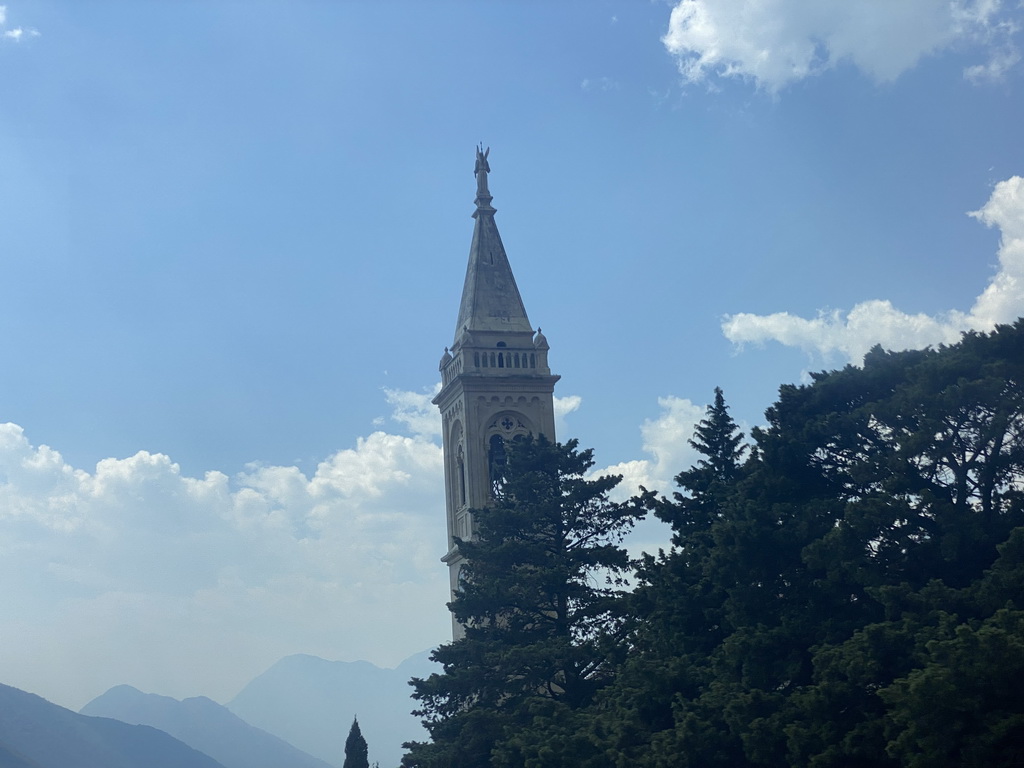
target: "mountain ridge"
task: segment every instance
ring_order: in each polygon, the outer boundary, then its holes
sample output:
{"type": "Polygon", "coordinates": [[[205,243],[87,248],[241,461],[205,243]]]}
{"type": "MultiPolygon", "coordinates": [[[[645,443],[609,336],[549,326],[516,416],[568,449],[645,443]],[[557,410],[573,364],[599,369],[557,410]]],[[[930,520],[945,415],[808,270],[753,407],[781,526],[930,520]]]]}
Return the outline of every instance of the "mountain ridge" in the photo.
{"type": "Polygon", "coordinates": [[[222,705],[204,696],[192,697],[181,700],[156,694],[142,692],[129,685],[119,685],[108,690],[85,705],[79,712],[84,715],[107,717],[128,723],[158,728],[191,747],[212,757],[227,768],[332,768],[331,764],[307,754],[281,738],[249,724],[222,705]]]}
{"type": "Polygon", "coordinates": [[[220,763],[160,730],[144,725],[132,725],[113,719],[83,715],[50,702],[34,694],[0,683],[0,761],[11,768],[163,768],[227,768],[220,763]]]}
{"type": "Polygon", "coordinates": [[[440,668],[429,659],[429,649],[405,659],[396,668],[382,668],[365,661],[331,661],[307,654],[294,654],[281,659],[251,681],[225,706],[245,721],[279,737],[308,753],[325,761],[340,764],[344,753],[344,742],[353,718],[358,718],[361,731],[368,744],[371,764],[378,761],[383,768],[397,766],[404,751],[400,745],[405,741],[425,739],[427,735],[418,719],[411,714],[414,705],[409,684],[410,677],[425,677],[440,668]]]}

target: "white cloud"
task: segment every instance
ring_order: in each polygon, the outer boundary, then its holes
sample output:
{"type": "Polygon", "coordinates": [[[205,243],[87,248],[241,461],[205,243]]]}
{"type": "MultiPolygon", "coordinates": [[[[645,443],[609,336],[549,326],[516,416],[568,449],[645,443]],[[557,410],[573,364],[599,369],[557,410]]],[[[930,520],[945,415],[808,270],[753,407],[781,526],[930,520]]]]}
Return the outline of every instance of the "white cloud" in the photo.
{"type": "Polygon", "coordinates": [[[867,351],[877,343],[892,351],[958,341],[961,332],[968,330],[991,330],[996,324],[1013,322],[1024,313],[1024,178],[1015,176],[996,185],[988,202],[980,209],[967,214],[990,226],[998,227],[1001,232],[998,269],[969,312],[953,310],[935,315],[903,313],[886,300],[872,300],[859,303],[848,312],[837,311],[823,312],[814,318],[808,319],[782,312],[766,315],[743,313],[727,316],[722,323],[723,334],[734,344],[776,342],[825,356],[837,352],[850,362],[859,362],[867,351]]]}
{"type": "Polygon", "coordinates": [[[224,700],[282,655],[298,652],[390,664],[445,639],[451,625],[443,607],[447,597],[447,576],[438,559],[445,542],[441,451],[415,413],[414,403],[430,396],[391,392],[397,418],[422,432],[409,436],[374,432],[324,460],[309,477],[296,467],[254,466],[233,478],[213,471],[200,478],[185,476],[169,457],[144,451],[125,459],[104,459],[90,472],[70,466],[55,449],[33,445],[19,425],[0,424],[0,583],[0,613],[5,617],[0,679],[75,707],[119,682],[180,697],[202,693],[224,700]]]}
{"type": "Polygon", "coordinates": [[[743,313],[727,316],[722,325],[724,335],[735,344],[777,342],[802,349],[806,352],[827,355],[834,352],[841,354],[847,361],[856,362],[876,343],[893,350],[924,347],[930,344],[955,342],[966,325],[961,313],[951,313],[943,317],[933,317],[923,314],[909,315],[898,310],[887,300],[870,300],[858,304],[847,313],[839,311],[823,312],[814,318],[808,319],[782,312],[766,315],[743,313]]]}
{"type": "Polygon", "coordinates": [[[840,0],[680,0],[671,11],[669,29],[661,41],[676,58],[684,80],[694,83],[714,78],[745,78],[774,93],[789,84],[848,61],[880,83],[893,80],[924,57],[955,45],[979,47],[989,60],[965,73],[973,79],[996,75],[1015,63],[1015,9],[1000,0],[902,0],[886,2],[840,0]]]}
{"type": "MultiPolygon", "coordinates": [[[[218,471],[190,478],[166,455],[142,451],[126,459],[103,459],[90,471],[72,467],[54,448],[34,445],[18,424],[0,424],[0,572],[4,654],[0,655],[0,680],[76,708],[118,682],[178,697],[202,694],[225,700],[281,656],[298,652],[387,664],[448,638],[447,576],[438,559],[445,542],[441,447],[430,437],[436,433],[431,394],[387,390],[394,418],[410,430],[409,436],[377,431],[323,460],[310,476],[295,466],[251,466],[232,478],[218,471]]],[[[704,411],[687,400],[671,397],[659,400],[661,414],[641,427],[647,459],[605,469],[626,475],[622,495],[634,494],[639,483],[664,489],[692,457],[686,442],[704,411]]],[[[554,398],[558,421],[581,406],[578,395],[554,398]]]]}
{"type": "Polygon", "coordinates": [[[973,65],[965,69],[964,74],[965,78],[975,83],[999,81],[1010,69],[1018,64],[1021,59],[1020,53],[1014,48],[1009,47],[993,54],[989,61],[983,64],[973,65]]]}
{"type": "Polygon", "coordinates": [[[386,401],[395,408],[391,418],[406,426],[413,434],[423,437],[441,439],[441,424],[440,411],[432,404],[432,400],[440,391],[442,385],[438,381],[429,393],[421,393],[384,388],[386,401]]]}
{"type": "Polygon", "coordinates": [[[999,269],[982,294],[978,298],[971,310],[972,328],[989,329],[998,323],[1009,323],[1024,313],[1024,178],[1015,176],[997,184],[988,202],[980,209],[968,214],[990,227],[994,226],[1000,228],[1001,240],[998,254],[999,269]]]}
{"type": "Polygon", "coordinates": [[[622,475],[623,479],[615,492],[615,498],[624,499],[637,493],[640,486],[666,493],[674,487],[673,478],[681,471],[692,465],[698,455],[687,441],[692,438],[695,426],[705,415],[706,407],[696,405],[688,399],[670,396],[657,399],[662,412],[656,419],[646,419],[640,429],[643,440],[642,448],[651,458],[624,462],[594,471],[594,475],[622,475]]]}
{"type": "Polygon", "coordinates": [[[567,415],[578,410],[582,402],[582,397],[575,395],[570,395],[563,397],[554,396],[553,401],[554,408],[555,428],[556,439],[564,440],[570,433],[567,427],[566,418],[567,415]]]}
{"type": "Polygon", "coordinates": [[[0,39],[11,40],[15,42],[20,42],[24,36],[33,37],[38,37],[40,33],[36,29],[24,28],[20,26],[12,29],[4,29],[7,22],[7,7],[0,4],[0,39]]]}
{"type": "MultiPolygon", "coordinates": [[[[410,436],[377,431],[323,460],[309,476],[296,466],[250,466],[233,478],[216,471],[189,478],[169,456],[142,451],[128,458],[101,460],[91,472],[71,466],[54,448],[32,444],[22,427],[0,423],[0,570],[3,653],[0,657],[0,680],[75,708],[119,682],[178,698],[201,694],[224,701],[280,657],[297,652],[390,664],[448,638],[447,573],[439,559],[445,544],[442,455],[434,436],[432,394],[387,390],[386,397],[410,436]]],[[[625,475],[621,497],[635,493],[639,484],[665,491],[695,457],[687,442],[705,409],[682,398],[660,398],[660,414],[641,425],[646,458],[601,470],[625,475]]],[[[668,541],[663,526],[655,521],[645,537],[631,537],[631,548],[655,549],[668,541]]],[[[558,421],[581,406],[579,396],[554,398],[558,421]]]]}
{"type": "MultiPolygon", "coordinates": [[[[662,412],[655,418],[645,420],[641,427],[644,451],[650,458],[627,461],[593,471],[590,476],[621,475],[623,480],[611,494],[612,500],[623,501],[638,493],[640,486],[669,497],[675,489],[674,477],[694,464],[700,456],[689,444],[697,424],[706,415],[706,407],[696,405],[688,399],[669,396],[657,400],[662,412]]],[[[639,557],[642,552],[654,552],[670,547],[670,535],[667,526],[652,516],[640,522],[624,542],[632,557],[639,557]]]]}

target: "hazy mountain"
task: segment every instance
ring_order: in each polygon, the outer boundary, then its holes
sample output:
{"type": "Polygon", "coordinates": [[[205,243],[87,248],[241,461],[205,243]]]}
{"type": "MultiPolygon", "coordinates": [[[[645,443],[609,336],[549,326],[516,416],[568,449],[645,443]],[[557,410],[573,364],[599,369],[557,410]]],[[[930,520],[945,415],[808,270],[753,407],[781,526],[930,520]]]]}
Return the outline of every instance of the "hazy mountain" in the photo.
{"type": "Polygon", "coordinates": [[[3,744],[0,744],[0,768],[41,768],[39,764],[24,757],[11,750],[3,744]]]}
{"type": "Polygon", "coordinates": [[[0,761],[0,765],[16,768],[225,768],[220,763],[165,733],[149,726],[131,725],[112,719],[85,716],[51,703],[35,695],[0,684],[0,761]]]}
{"type": "Polygon", "coordinates": [[[190,698],[180,701],[169,697],[143,693],[130,686],[122,685],[109,690],[80,709],[81,714],[113,718],[127,723],[147,725],[160,729],[192,747],[214,758],[227,768],[332,768],[329,764],[317,759],[275,736],[249,724],[221,705],[205,697],[190,698]]]}
{"type": "Polygon", "coordinates": [[[343,763],[345,739],[354,716],[358,716],[361,731],[368,743],[370,762],[379,761],[382,768],[393,768],[399,764],[403,741],[424,739],[427,733],[410,713],[413,708],[408,682],[411,677],[426,677],[438,667],[428,659],[428,651],[405,660],[397,669],[383,669],[364,661],[350,662],[329,661],[309,655],[296,655],[283,658],[251,682],[225,706],[248,723],[275,734],[310,754],[337,765],[343,763]]]}

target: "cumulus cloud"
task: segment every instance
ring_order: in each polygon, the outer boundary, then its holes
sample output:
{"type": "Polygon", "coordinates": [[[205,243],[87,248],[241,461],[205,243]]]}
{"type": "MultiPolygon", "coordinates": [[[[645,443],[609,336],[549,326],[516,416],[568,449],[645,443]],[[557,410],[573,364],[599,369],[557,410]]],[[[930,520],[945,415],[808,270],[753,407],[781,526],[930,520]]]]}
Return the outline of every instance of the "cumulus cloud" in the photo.
{"type": "Polygon", "coordinates": [[[563,397],[554,396],[553,400],[554,410],[556,439],[564,440],[569,433],[566,422],[566,418],[569,414],[578,410],[582,402],[582,397],[575,395],[571,395],[563,397]]]}
{"type": "Polygon", "coordinates": [[[201,693],[225,699],[281,656],[297,651],[390,664],[445,639],[451,626],[444,610],[448,581],[438,558],[445,545],[442,453],[414,406],[427,395],[393,392],[387,395],[412,436],[375,432],[322,461],[310,476],[293,466],[253,466],[233,478],[216,471],[190,478],[167,456],[143,451],[124,459],[104,459],[92,471],[73,467],[54,448],[33,445],[23,429],[15,424],[0,424],[0,613],[5,617],[0,679],[77,707],[115,683],[126,683],[180,697],[201,693]]]}
{"type": "Polygon", "coordinates": [[[641,427],[643,451],[651,458],[633,460],[612,465],[596,471],[594,475],[621,475],[623,479],[615,493],[620,500],[636,494],[641,486],[666,493],[673,487],[673,477],[693,464],[698,456],[688,442],[692,436],[696,425],[704,416],[706,407],[696,405],[688,399],[670,396],[657,399],[661,412],[656,418],[645,420],[641,427]]]}
{"type": "Polygon", "coordinates": [[[999,0],[901,0],[897,2],[851,2],[847,0],[680,0],[671,12],[668,30],[661,41],[675,57],[684,80],[694,83],[716,78],[742,78],[772,92],[847,61],[880,83],[893,80],[924,57],[956,45],[981,49],[987,61],[973,66],[964,74],[973,79],[996,76],[1016,62],[1016,3],[999,0]]]}
{"type": "Polygon", "coordinates": [[[877,343],[890,350],[901,350],[957,341],[964,330],[990,330],[997,324],[1013,322],[1024,313],[1024,177],[1014,176],[996,185],[988,202],[981,208],[968,214],[990,227],[997,227],[1001,233],[997,270],[982,294],[978,296],[969,312],[953,310],[934,315],[903,313],[886,300],[870,300],[859,303],[847,312],[839,311],[823,312],[809,319],[782,312],[766,315],[743,313],[726,316],[722,325],[723,334],[735,344],[777,342],[823,356],[837,353],[855,364],[877,343]]]}
{"type": "MultiPolygon", "coordinates": [[[[438,557],[445,549],[443,466],[430,392],[384,391],[394,419],[407,434],[375,431],[323,460],[312,473],[293,466],[251,465],[233,477],[217,471],[191,478],[167,455],[141,451],[130,457],[105,459],[89,470],[72,466],[55,448],[33,444],[24,428],[0,423],[0,615],[4,615],[0,679],[75,708],[119,682],[179,698],[201,694],[224,701],[280,657],[297,652],[390,664],[449,637],[447,575],[438,557]]],[[[641,425],[645,458],[601,470],[625,475],[621,497],[635,493],[639,484],[667,491],[674,475],[694,461],[687,442],[705,409],[679,397],[659,399],[660,414],[641,425]]],[[[631,548],[656,549],[668,540],[662,530],[631,540],[631,548]]],[[[578,395],[554,398],[558,422],[581,406],[578,395]]]]}
{"type": "MultiPolygon", "coordinates": [[[[676,488],[673,477],[695,464],[700,455],[689,444],[698,422],[705,417],[706,407],[697,405],[688,399],[670,396],[658,399],[660,412],[657,417],[645,420],[641,427],[642,448],[649,458],[626,461],[594,471],[591,476],[622,475],[622,481],[612,494],[613,500],[623,501],[638,493],[641,486],[668,497],[676,488]]],[[[632,557],[639,557],[642,552],[656,552],[669,547],[670,535],[667,526],[651,515],[638,524],[624,542],[632,557]]]]}
{"type": "Polygon", "coordinates": [[[972,327],[989,329],[998,323],[1010,323],[1024,312],[1024,178],[1016,176],[997,184],[988,202],[980,209],[968,214],[988,226],[999,228],[1001,235],[998,257],[999,269],[984,291],[977,299],[971,311],[972,327]]]}
{"type": "Polygon", "coordinates": [[[441,439],[441,423],[440,412],[432,403],[433,397],[437,395],[441,388],[441,382],[437,382],[429,393],[421,393],[384,388],[386,401],[394,407],[392,418],[402,424],[414,434],[425,438],[436,439],[441,439]]]}

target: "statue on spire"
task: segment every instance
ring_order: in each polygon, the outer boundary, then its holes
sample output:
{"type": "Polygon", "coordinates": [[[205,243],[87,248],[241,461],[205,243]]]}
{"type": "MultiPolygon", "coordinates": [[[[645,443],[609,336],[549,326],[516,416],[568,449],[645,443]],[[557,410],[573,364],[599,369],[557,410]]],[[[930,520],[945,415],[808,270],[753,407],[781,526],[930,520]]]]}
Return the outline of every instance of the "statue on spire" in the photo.
{"type": "Polygon", "coordinates": [[[476,160],[474,174],[476,176],[478,185],[477,194],[477,198],[490,198],[487,182],[487,175],[490,171],[489,164],[487,159],[489,154],[490,148],[483,150],[482,144],[476,148],[476,160]]]}

